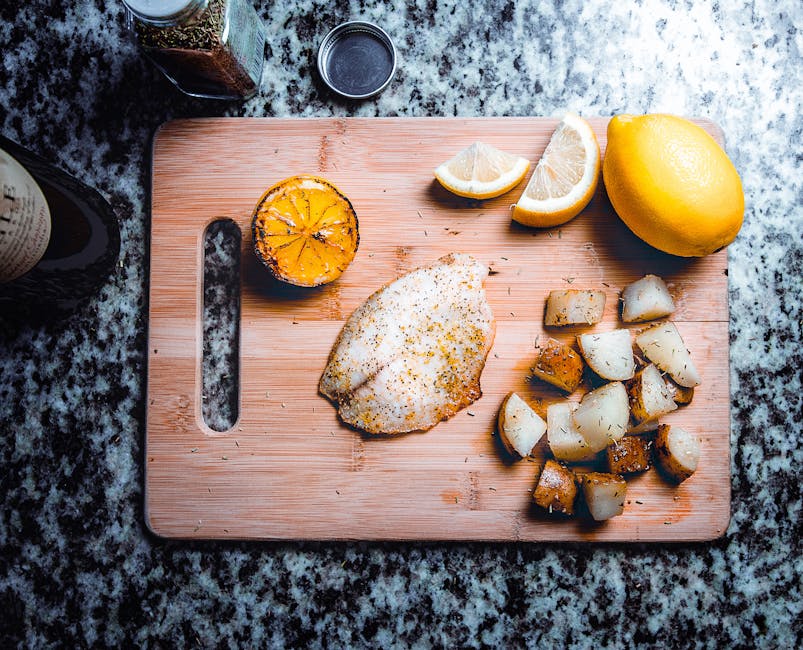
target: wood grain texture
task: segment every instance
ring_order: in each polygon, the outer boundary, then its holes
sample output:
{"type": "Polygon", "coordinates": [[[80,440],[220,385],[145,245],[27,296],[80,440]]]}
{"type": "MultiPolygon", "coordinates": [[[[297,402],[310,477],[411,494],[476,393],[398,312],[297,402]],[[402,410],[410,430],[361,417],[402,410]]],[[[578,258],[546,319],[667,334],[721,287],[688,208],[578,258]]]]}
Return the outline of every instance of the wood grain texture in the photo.
{"type": "MultiPolygon", "coordinates": [[[[548,230],[531,230],[510,222],[509,209],[524,185],[499,198],[478,203],[450,195],[433,180],[433,168],[476,139],[537,161],[558,121],[544,118],[218,119],[175,121],[161,127],[154,139],[146,455],[146,520],[154,534],[175,538],[466,540],[682,541],[711,539],[723,535],[730,518],[727,252],[689,261],[658,253],[633,236],[615,216],[601,186],[587,209],[568,225],[548,230]],[[608,299],[603,322],[591,328],[554,329],[545,333],[570,343],[576,333],[621,327],[617,314],[618,291],[648,272],[665,278],[678,306],[673,316],[704,378],[692,404],[664,418],[697,433],[703,442],[699,471],[679,488],[666,483],[654,470],[629,481],[625,514],[606,523],[549,518],[531,506],[531,492],[547,449],[542,441],[533,458],[512,464],[505,458],[494,432],[497,408],[511,389],[532,402],[564,399],[559,392],[528,378],[536,338],[543,335],[544,299],[551,288],[604,288],[608,299]],[[472,406],[428,432],[384,438],[366,436],[339,423],[333,405],[317,393],[317,383],[338,332],[351,311],[380,286],[453,250],[472,254],[493,268],[485,287],[497,320],[496,340],[482,377],[483,396],[472,406]],[[298,289],[273,282],[255,260],[250,239],[250,216],[260,196],[271,184],[296,173],[318,173],[337,185],[351,200],[359,217],[361,241],[355,261],[337,282],[315,289],[298,289]],[[201,385],[203,246],[205,227],[218,218],[232,219],[242,230],[240,418],[230,432],[218,433],[206,427],[201,414],[201,385]]],[[[604,152],[607,119],[590,119],[604,152]]],[[[721,142],[722,133],[714,123],[698,121],[721,142]]],[[[570,397],[577,401],[586,385],[570,397]]]]}

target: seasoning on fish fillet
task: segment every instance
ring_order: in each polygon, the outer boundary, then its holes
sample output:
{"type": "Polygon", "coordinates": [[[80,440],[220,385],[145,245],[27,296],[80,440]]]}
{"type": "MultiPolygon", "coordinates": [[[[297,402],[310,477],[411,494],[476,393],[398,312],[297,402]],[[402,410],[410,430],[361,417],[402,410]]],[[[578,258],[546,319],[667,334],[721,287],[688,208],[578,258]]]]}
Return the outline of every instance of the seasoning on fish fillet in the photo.
{"type": "Polygon", "coordinates": [[[320,382],[320,391],[338,405],[341,420],[370,433],[390,434],[429,429],[481,397],[480,376],[494,339],[495,323],[482,286],[489,269],[467,254],[451,253],[429,266],[416,269],[379,289],[351,314],[335,343],[320,382]]]}

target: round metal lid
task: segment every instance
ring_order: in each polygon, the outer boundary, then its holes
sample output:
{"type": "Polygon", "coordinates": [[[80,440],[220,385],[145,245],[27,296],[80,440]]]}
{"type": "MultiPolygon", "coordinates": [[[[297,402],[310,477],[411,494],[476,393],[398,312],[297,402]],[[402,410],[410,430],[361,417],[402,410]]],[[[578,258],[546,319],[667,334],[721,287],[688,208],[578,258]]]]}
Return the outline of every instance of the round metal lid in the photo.
{"type": "Polygon", "coordinates": [[[320,76],[330,89],[345,97],[353,99],[362,99],[372,97],[386,88],[395,73],[397,62],[396,50],[388,34],[378,26],[365,21],[350,21],[337,26],[323,39],[318,50],[317,65],[320,76]]]}

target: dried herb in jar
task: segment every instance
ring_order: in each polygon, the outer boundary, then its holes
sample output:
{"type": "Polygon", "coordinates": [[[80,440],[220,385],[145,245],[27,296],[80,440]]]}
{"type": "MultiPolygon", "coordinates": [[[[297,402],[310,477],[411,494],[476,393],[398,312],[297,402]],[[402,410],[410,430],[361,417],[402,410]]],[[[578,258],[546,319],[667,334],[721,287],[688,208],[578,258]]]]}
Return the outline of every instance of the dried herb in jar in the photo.
{"type": "Polygon", "coordinates": [[[140,44],[144,47],[162,49],[187,49],[203,51],[208,51],[220,46],[220,39],[224,25],[224,14],[227,2],[223,0],[209,0],[207,7],[201,13],[197,20],[189,24],[161,27],[137,21],[136,30],[140,44]]]}

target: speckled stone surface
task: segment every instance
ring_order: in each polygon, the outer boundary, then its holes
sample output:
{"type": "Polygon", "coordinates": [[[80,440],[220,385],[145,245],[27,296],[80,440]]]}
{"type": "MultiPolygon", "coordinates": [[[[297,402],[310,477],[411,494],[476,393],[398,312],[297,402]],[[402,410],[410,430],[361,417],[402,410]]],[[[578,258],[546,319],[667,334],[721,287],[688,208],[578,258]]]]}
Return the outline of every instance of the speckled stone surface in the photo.
{"type": "Polygon", "coordinates": [[[638,647],[799,648],[803,632],[801,582],[801,356],[803,240],[802,4],[758,0],[710,3],[681,0],[502,2],[255,2],[271,36],[260,94],[243,104],[190,99],[176,92],[125,38],[122,6],[113,0],[0,4],[0,130],[99,189],[113,204],[122,225],[122,262],[95,300],[67,319],[39,327],[4,327],[0,337],[0,641],[1,647],[535,647],[638,647]],[[153,129],[168,119],[190,116],[550,115],[567,108],[588,115],[661,111],[709,117],[723,126],[727,150],[743,177],[747,206],[745,226],[730,250],[733,517],[724,538],[707,544],[590,546],[546,544],[166,543],[149,535],[143,523],[143,483],[149,148],[153,129]],[[394,37],[401,63],[393,83],[379,98],[361,103],[342,102],[325,93],[312,68],[317,43],[333,25],[356,17],[378,22],[394,37]]]}

